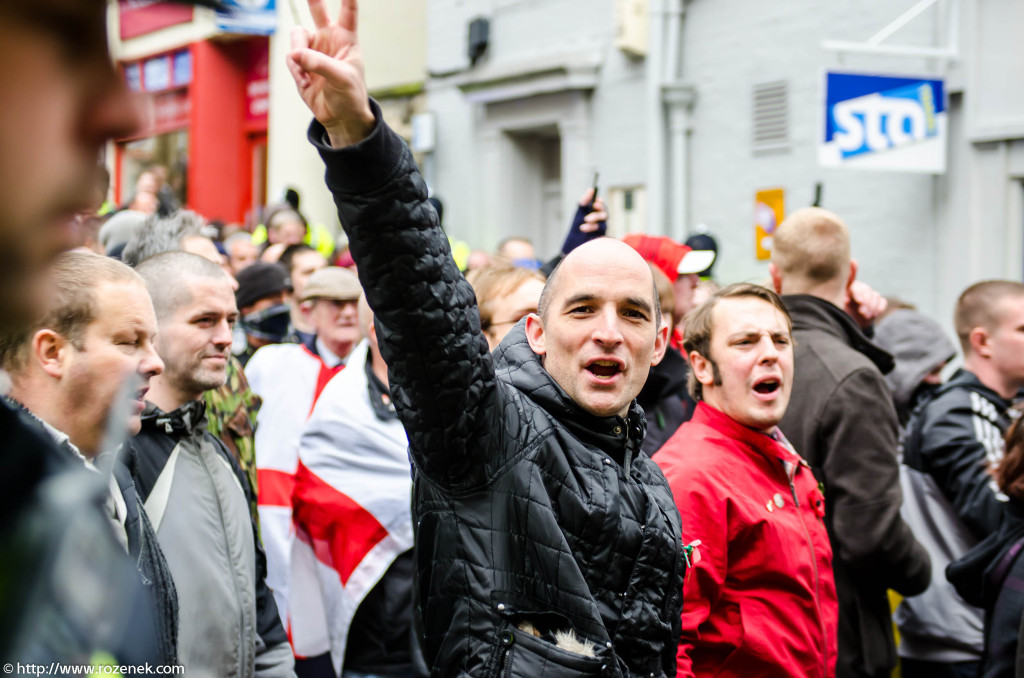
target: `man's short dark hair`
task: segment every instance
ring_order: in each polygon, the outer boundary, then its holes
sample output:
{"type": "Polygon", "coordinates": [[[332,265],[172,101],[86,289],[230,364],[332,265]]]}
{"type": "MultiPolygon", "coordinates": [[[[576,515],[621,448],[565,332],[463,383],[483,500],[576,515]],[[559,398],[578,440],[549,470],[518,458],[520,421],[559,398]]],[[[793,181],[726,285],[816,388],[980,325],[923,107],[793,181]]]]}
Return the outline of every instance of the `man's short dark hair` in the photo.
{"type": "Polygon", "coordinates": [[[161,320],[170,317],[179,307],[191,302],[192,298],[188,281],[193,278],[229,280],[228,276],[220,266],[200,256],[185,251],[172,251],[162,253],[148,258],[139,264],[135,271],[144,279],[152,300],[157,318],[161,320]]]}
{"type": "Polygon", "coordinates": [[[1024,284],[1015,281],[1003,280],[990,280],[976,283],[967,288],[959,297],[954,314],[954,327],[965,355],[971,352],[970,334],[973,329],[980,327],[992,332],[1000,320],[998,307],[1001,300],[1008,297],[1024,296],[1024,284]]]}
{"type": "MultiPolygon", "coordinates": [[[[778,295],[764,286],[748,283],[735,283],[720,289],[688,315],[684,336],[683,345],[687,358],[694,352],[708,360],[711,364],[716,385],[720,385],[721,381],[717,365],[710,354],[713,326],[713,309],[721,299],[751,297],[761,299],[775,307],[786,319],[789,331],[792,332],[792,318],[778,295]]],[[[687,388],[694,401],[703,401],[702,386],[692,369],[689,374],[687,388]]]]}
{"type": "Polygon", "coordinates": [[[294,261],[297,256],[305,252],[312,252],[319,253],[316,249],[309,245],[304,243],[288,245],[282,252],[277,263],[285,268],[290,276],[294,271],[294,261]]]}

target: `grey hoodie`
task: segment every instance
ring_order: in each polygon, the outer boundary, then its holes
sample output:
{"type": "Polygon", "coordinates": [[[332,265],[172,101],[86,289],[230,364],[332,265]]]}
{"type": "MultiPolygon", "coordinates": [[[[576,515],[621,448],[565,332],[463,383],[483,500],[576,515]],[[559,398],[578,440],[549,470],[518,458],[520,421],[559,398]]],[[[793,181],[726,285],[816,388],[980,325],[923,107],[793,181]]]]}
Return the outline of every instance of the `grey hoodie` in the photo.
{"type": "Polygon", "coordinates": [[[912,309],[897,309],[882,319],[875,327],[874,342],[895,357],[895,368],[884,377],[891,391],[901,426],[906,424],[916,400],[915,396],[922,381],[931,371],[955,357],[956,349],[939,324],[924,314],[912,309]]]}

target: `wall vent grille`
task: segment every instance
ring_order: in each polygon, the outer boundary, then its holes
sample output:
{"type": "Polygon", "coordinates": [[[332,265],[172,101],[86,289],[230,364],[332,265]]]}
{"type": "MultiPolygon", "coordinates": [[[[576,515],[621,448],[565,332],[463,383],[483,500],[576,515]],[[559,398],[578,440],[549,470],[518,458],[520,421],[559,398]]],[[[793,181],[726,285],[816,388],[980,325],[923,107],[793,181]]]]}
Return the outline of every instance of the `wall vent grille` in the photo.
{"type": "Polygon", "coordinates": [[[753,85],[753,96],[752,147],[753,154],[783,152],[790,150],[788,103],[788,85],[784,80],[753,85]]]}

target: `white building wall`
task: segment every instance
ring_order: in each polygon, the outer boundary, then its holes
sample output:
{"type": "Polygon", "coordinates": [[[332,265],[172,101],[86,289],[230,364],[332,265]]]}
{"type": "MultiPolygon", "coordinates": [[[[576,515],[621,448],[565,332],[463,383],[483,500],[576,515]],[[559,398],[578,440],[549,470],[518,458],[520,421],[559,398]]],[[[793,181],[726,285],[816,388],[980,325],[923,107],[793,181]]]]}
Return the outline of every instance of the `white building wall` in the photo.
{"type": "MultiPolygon", "coordinates": [[[[913,0],[865,0],[860,2],[803,0],[769,4],[752,0],[696,0],[687,4],[683,42],[683,78],[697,87],[697,102],[693,110],[692,159],[692,222],[704,223],[721,246],[715,276],[724,282],[767,278],[767,262],[756,261],[753,216],[754,195],[757,190],[780,187],[786,190],[786,213],[813,202],[816,181],[823,183],[823,206],[841,215],[851,228],[853,254],[860,264],[861,276],[885,293],[897,295],[931,310],[934,281],[934,178],[929,175],[860,172],[818,168],[816,153],[820,110],[821,68],[828,67],[926,74],[920,61],[847,56],[843,60],[821,48],[822,39],[864,41],[913,4],[913,0]],[[752,149],[753,88],[756,84],[782,80],[789,88],[789,151],[757,156],[752,149]]],[[[921,16],[897,35],[901,44],[931,45],[935,28],[931,16],[921,16]]]]}
{"type": "Polygon", "coordinates": [[[644,61],[631,59],[614,47],[616,0],[550,0],[546,2],[523,2],[519,0],[431,0],[428,6],[428,108],[437,118],[437,146],[427,170],[430,186],[445,201],[445,221],[449,232],[477,247],[492,249],[504,236],[527,235],[534,240],[541,258],[557,250],[580,195],[590,186],[595,169],[600,171],[603,195],[614,187],[635,187],[645,182],[644,61]],[[558,226],[547,226],[535,196],[542,188],[529,176],[532,166],[515,134],[542,130],[545,135],[557,134],[561,150],[561,193],[558,226]],[[472,66],[467,55],[468,23],[479,16],[490,19],[490,43],[486,55],[472,66]]]}
{"type": "MultiPolygon", "coordinates": [[[[690,118],[688,186],[667,184],[665,200],[684,190],[685,224],[691,232],[702,223],[718,238],[721,250],[716,276],[725,282],[767,278],[767,263],[755,259],[753,204],[756,190],[784,187],[787,212],[812,202],[816,182],[823,184],[823,206],[839,213],[850,226],[861,277],[884,293],[908,300],[946,324],[958,293],[970,283],[990,276],[1020,279],[1024,271],[1024,149],[1024,131],[1024,96],[1012,83],[1024,81],[1024,44],[1017,35],[1024,22],[1024,4],[1016,0],[959,0],[959,15],[948,13],[955,0],[941,0],[885,41],[890,44],[945,48],[950,22],[955,23],[961,57],[956,61],[833,53],[822,48],[823,39],[863,42],[916,4],[916,0],[789,0],[777,4],[754,0],[688,0],[684,5],[680,83],[692,86],[696,96],[690,118]],[[951,97],[948,169],[946,176],[824,169],[817,165],[816,146],[821,127],[821,73],[824,68],[945,77],[951,97]],[[757,156],[752,149],[753,86],[781,79],[789,88],[789,143],[787,151],[757,156]]],[[[437,114],[438,144],[429,169],[432,187],[445,199],[448,229],[476,246],[493,247],[502,236],[532,231],[507,215],[530,216],[507,187],[523,185],[506,142],[496,136],[493,112],[516,107],[524,117],[545,107],[542,97],[525,97],[499,104],[470,102],[465,83],[501,71],[530,70],[522,64],[559,61],[559,55],[597,53],[594,85],[583,92],[590,143],[577,148],[601,174],[602,192],[621,203],[621,188],[650,186],[648,134],[657,115],[645,84],[653,66],[647,59],[628,57],[613,46],[616,4],[610,0],[562,0],[542,3],[517,0],[431,0],[428,7],[428,107],[437,114]],[[487,56],[472,68],[465,53],[468,21],[480,15],[491,19],[491,42],[487,56]]],[[[580,158],[567,158],[563,147],[563,200],[565,216],[590,180],[580,158]]],[[[652,207],[649,232],[679,233],[682,227],[652,207]]],[[[650,0],[652,14],[671,6],[670,0],[650,0]]]]}
{"type": "MultiPolygon", "coordinates": [[[[336,208],[324,182],[324,165],[307,138],[307,130],[312,117],[298,93],[286,63],[286,56],[290,48],[290,33],[296,22],[287,2],[278,2],[278,30],[270,41],[270,112],[268,124],[268,200],[281,200],[287,187],[295,187],[302,195],[302,210],[310,220],[334,229],[339,227],[336,208]]],[[[425,0],[390,0],[385,3],[364,3],[360,5],[360,40],[366,62],[367,83],[370,90],[375,91],[422,83],[425,78],[425,0]]],[[[296,0],[294,4],[303,25],[308,29],[313,26],[306,3],[296,0]]],[[[327,0],[329,16],[337,16],[340,0],[327,0]]]]}

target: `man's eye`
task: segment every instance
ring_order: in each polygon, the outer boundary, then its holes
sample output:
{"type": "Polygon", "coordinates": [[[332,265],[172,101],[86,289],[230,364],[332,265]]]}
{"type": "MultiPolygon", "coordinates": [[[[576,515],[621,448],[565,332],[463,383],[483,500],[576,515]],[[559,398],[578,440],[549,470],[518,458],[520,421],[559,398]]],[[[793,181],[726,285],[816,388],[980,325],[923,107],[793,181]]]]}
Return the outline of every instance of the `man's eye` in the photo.
{"type": "Polygon", "coordinates": [[[580,314],[587,313],[591,311],[591,307],[587,306],[578,306],[571,309],[570,313],[576,314],[580,314]]]}

